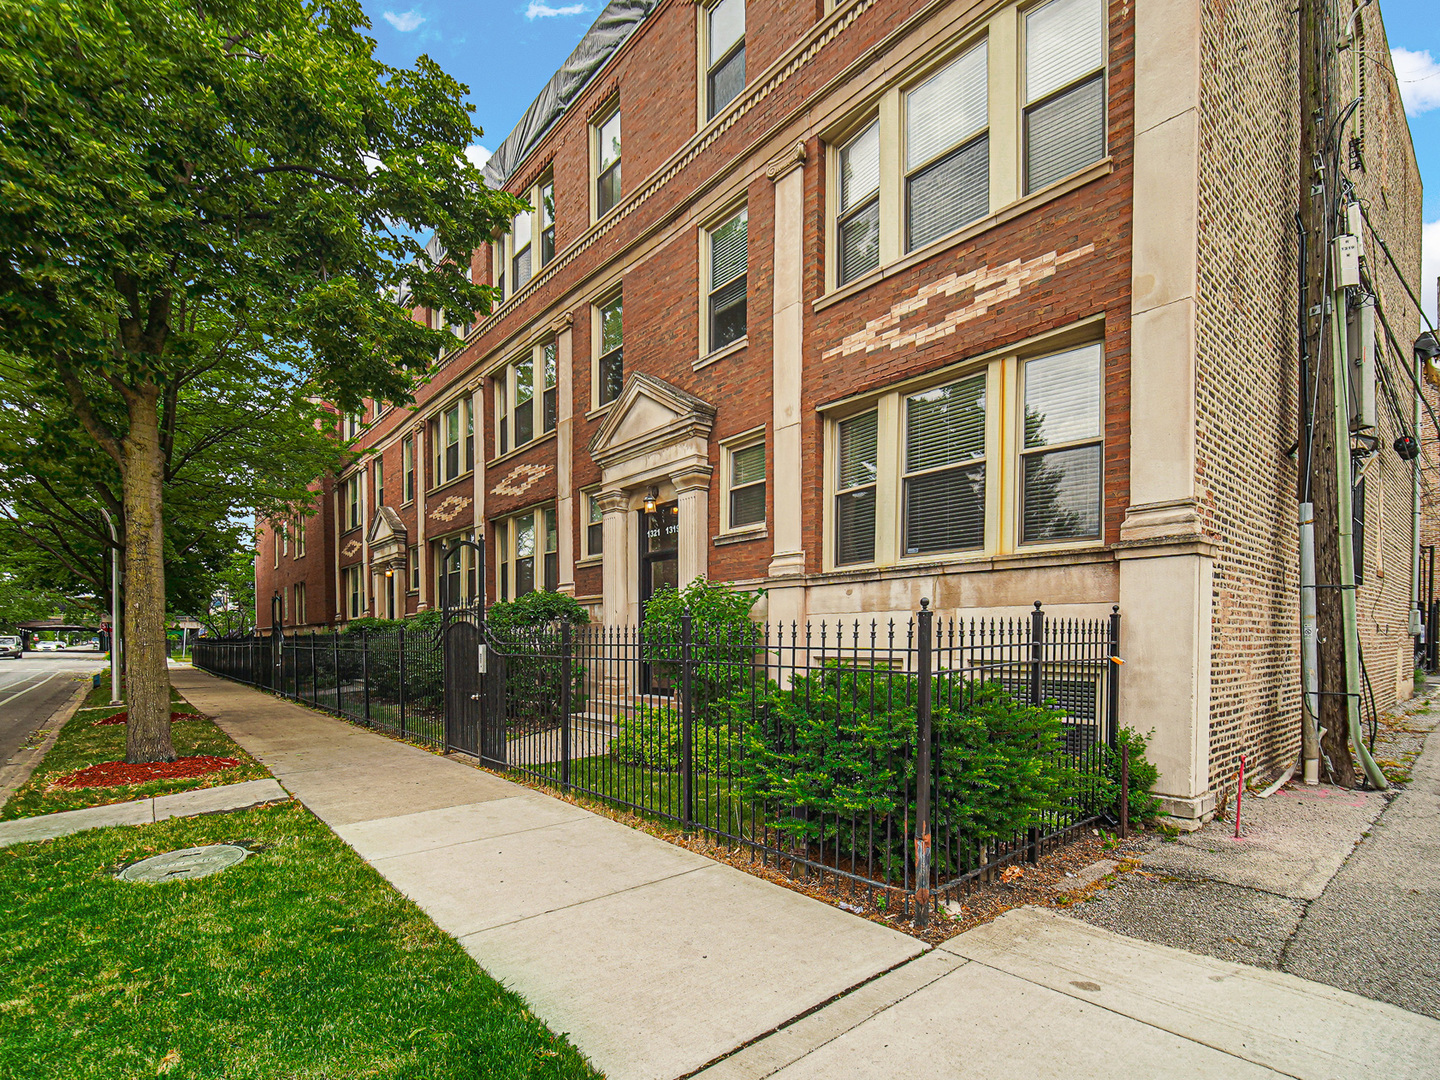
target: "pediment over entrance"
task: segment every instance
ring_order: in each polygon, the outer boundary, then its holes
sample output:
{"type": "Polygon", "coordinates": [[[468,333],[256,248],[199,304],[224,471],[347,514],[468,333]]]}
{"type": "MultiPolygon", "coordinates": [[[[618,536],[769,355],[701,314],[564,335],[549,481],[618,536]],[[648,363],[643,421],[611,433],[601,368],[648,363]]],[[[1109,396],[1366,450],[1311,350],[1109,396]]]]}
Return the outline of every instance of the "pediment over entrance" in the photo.
{"type": "Polygon", "coordinates": [[[695,439],[707,441],[715,419],[714,406],[656,377],[633,372],[627,379],[619,397],[588,446],[592,457],[604,469],[663,447],[670,447],[695,439]]]}
{"type": "Polygon", "coordinates": [[[406,556],[407,530],[397,511],[388,506],[382,506],[377,510],[370,527],[368,537],[372,561],[377,564],[401,560],[406,556]]]}

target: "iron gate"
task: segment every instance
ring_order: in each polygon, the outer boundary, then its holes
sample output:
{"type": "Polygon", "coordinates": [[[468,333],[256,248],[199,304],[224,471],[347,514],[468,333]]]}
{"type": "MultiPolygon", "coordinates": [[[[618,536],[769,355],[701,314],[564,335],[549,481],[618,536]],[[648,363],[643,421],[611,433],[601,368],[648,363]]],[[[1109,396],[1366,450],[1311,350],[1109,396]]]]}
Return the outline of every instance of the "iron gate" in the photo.
{"type": "Polygon", "coordinates": [[[479,623],[466,616],[447,621],[443,628],[444,696],[444,725],[446,749],[480,756],[480,731],[485,710],[485,664],[483,635],[479,623]]]}

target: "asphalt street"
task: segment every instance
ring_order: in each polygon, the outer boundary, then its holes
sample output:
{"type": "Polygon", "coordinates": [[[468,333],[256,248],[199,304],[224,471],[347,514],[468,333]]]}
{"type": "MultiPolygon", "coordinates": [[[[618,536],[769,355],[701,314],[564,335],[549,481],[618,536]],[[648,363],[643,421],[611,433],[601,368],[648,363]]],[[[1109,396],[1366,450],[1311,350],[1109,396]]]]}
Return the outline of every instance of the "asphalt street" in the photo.
{"type": "Polygon", "coordinates": [[[27,653],[22,660],[0,660],[0,765],[10,762],[31,734],[45,722],[75,691],[77,679],[88,677],[106,664],[103,653],[78,652],[27,653]]]}

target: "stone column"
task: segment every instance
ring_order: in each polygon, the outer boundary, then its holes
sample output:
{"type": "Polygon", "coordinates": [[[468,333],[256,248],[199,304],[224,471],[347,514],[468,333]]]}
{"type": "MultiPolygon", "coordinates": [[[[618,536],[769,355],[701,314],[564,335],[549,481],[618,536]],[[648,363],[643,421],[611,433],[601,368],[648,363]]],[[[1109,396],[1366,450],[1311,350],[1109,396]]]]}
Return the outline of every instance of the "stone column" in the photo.
{"type": "Polygon", "coordinates": [[[375,616],[375,591],[370,556],[369,537],[370,523],[371,486],[373,478],[373,459],[366,459],[361,467],[360,482],[362,565],[362,612],[375,616]]]}
{"type": "Polygon", "coordinates": [[[1198,259],[1199,142],[1198,109],[1200,19],[1198,0],[1159,0],[1136,7],[1135,164],[1132,255],[1130,505],[1121,529],[1119,591],[1122,619],[1122,717],[1139,728],[1156,727],[1148,755],[1161,771],[1157,790],[1167,811],[1185,823],[1198,823],[1214,810],[1214,797],[1208,791],[1213,543],[1204,535],[1196,498],[1196,290],[1198,259]]]}
{"type": "Polygon", "coordinates": [[[573,443],[574,439],[572,314],[567,312],[556,324],[557,377],[557,418],[556,455],[558,558],[558,592],[573,596],[575,591],[574,572],[576,536],[573,488],[573,443]]]}
{"type": "MultiPolygon", "coordinates": [[[[333,490],[335,513],[335,521],[333,551],[333,574],[336,590],[335,623],[344,622],[348,616],[347,603],[341,566],[341,548],[340,537],[345,531],[345,511],[343,482],[337,478],[333,490]]],[[[262,602],[262,597],[257,593],[257,606],[262,602]]]]}
{"type": "Polygon", "coordinates": [[[423,422],[416,425],[413,433],[415,450],[416,490],[415,504],[417,557],[420,565],[420,575],[417,612],[427,610],[429,606],[430,574],[426,535],[427,523],[427,458],[426,434],[428,425],[423,422]]]}
{"type": "MultiPolygon", "coordinates": [[[[474,466],[472,480],[474,540],[484,549],[487,544],[485,532],[485,479],[484,454],[485,440],[483,380],[479,380],[471,391],[471,411],[474,436],[474,466]]],[[[493,600],[486,583],[477,577],[477,588],[493,600]]],[[[486,574],[490,572],[490,558],[486,558],[486,574]]],[[[467,553],[473,559],[475,554],[467,549],[467,553]]]]}
{"type": "Polygon", "coordinates": [[[622,490],[605,490],[596,497],[603,514],[603,619],[607,626],[626,626],[629,622],[629,570],[633,555],[629,543],[628,519],[630,515],[628,494],[622,490]]]}
{"type": "MultiPolygon", "coordinates": [[[[766,170],[775,187],[772,389],[772,433],[769,469],[773,509],[769,527],[773,553],[769,569],[768,617],[773,621],[803,620],[805,608],[803,581],[806,565],[802,527],[802,486],[806,474],[802,467],[801,388],[803,376],[804,162],[807,155],[802,141],[766,170]],[[785,578],[797,579],[787,588],[785,578]]],[[[681,575],[684,581],[683,545],[681,575]]]]}
{"type": "Polygon", "coordinates": [[[708,527],[708,503],[710,479],[714,468],[707,465],[692,467],[671,476],[678,500],[678,558],[677,562],[678,584],[681,589],[697,578],[707,575],[710,538],[708,527]]]}

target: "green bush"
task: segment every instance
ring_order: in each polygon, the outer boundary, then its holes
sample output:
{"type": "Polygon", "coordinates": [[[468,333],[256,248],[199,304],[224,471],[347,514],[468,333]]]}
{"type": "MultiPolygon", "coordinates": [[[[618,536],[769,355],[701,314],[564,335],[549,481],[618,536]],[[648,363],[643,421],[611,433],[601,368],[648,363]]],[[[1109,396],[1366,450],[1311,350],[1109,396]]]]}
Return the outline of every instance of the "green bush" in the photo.
{"type": "MultiPolygon", "coordinates": [[[[495,649],[503,654],[508,719],[517,720],[558,717],[563,685],[563,665],[560,658],[561,628],[566,622],[576,628],[590,623],[587,610],[569,595],[534,590],[512,601],[497,602],[489,608],[486,619],[488,635],[495,649]]],[[[572,659],[571,666],[571,711],[582,710],[586,702],[587,666],[572,659]]]]}
{"type": "Polygon", "coordinates": [[[734,590],[701,578],[696,578],[683,589],[665,587],[646,602],[642,634],[643,657],[652,664],[656,673],[669,680],[678,692],[681,684],[682,618],[687,611],[692,617],[691,658],[691,694],[696,717],[709,722],[715,703],[750,684],[758,652],[763,648],[763,633],[748,615],[762,591],[734,590]]]}
{"type": "MultiPolygon", "coordinates": [[[[772,826],[796,843],[851,844],[850,820],[878,822],[872,840],[854,839],[857,860],[873,855],[903,866],[912,858],[901,817],[913,822],[917,723],[914,676],[832,663],[794,679],[787,690],[770,682],[760,695],[739,694],[722,703],[724,709],[747,719],[743,758],[736,764],[746,796],[770,808],[772,826]],[[878,824],[891,816],[891,828],[878,824]]],[[[1066,809],[1078,792],[1078,777],[1063,749],[1060,712],[1019,704],[996,682],[955,687],[937,677],[932,692],[932,751],[939,774],[932,807],[933,833],[966,851],[1039,825],[1046,815],[1066,809]]],[[[951,845],[936,843],[935,866],[943,873],[953,872],[951,845]]]]}
{"type": "Polygon", "coordinates": [[[1118,731],[1116,747],[1103,746],[1100,751],[1100,771],[1098,779],[1093,782],[1094,802],[1096,809],[1107,811],[1119,819],[1122,761],[1121,747],[1129,747],[1129,785],[1128,808],[1131,823],[1154,821],[1160,814],[1160,802],[1151,792],[1158,779],[1158,768],[1145,757],[1148,743],[1154,734],[1153,730],[1143,737],[1135,729],[1127,727],[1118,731]]]}
{"type": "MultiPolygon", "coordinates": [[[[681,751],[682,719],[677,709],[670,705],[651,706],[641,704],[634,715],[620,720],[618,733],[610,745],[610,755],[617,763],[667,772],[678,772],[684,763],[681,751]]],[[[732,744],[738,741],[728,728],[711,726],[692,721],[692,761],[694,774],[733,775],[732,744]]]]}

